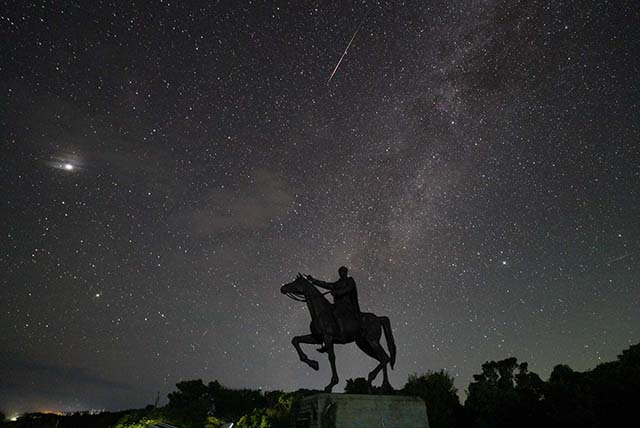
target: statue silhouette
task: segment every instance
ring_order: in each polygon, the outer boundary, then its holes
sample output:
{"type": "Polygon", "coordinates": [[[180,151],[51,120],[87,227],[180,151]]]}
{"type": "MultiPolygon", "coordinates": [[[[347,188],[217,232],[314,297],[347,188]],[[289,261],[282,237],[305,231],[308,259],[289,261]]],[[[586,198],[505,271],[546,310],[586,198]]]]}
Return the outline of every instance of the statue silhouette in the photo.
{"type": "Polygon", "coordinates": [[[392,389],[388,379],[387,364],[391,364],[392,370],[395,363],[396,349],[389,318],[385,316],[378,316],[372,313],[361,313],[358,305],[357,292],[353,278],[347,276],[347,269],[343,267],[339,271],[340,279],[332,283],[321,281],[309,276],[305,278],[299,273],[294,281],[281,287],[281,292],[294,300],[306,303],[311,315],[310,334],[293,337],[292,343],[302,361],[315,370],[320,369],[317,361],[309,358],[300,347],[300,343],[323,345],[318,351],[327,353],[332,372],[331,382],[325,388],[325,392],[330,392],[339,381],[335,361],[334,344],[344,344],[355,342],[362,351],[380,363],[368,374],[368,385],[372,383],[381,370],[383,374],[383,389],[392,389]],[[380,343],[382,332],[384,333],[390,356],[386,352],[380,343]],[[330,303],[324,295],[330,292],[334,297],[334,304],[330,303]],[[330,291],[323,294],[314,285],[327,289],[330,291]]]}

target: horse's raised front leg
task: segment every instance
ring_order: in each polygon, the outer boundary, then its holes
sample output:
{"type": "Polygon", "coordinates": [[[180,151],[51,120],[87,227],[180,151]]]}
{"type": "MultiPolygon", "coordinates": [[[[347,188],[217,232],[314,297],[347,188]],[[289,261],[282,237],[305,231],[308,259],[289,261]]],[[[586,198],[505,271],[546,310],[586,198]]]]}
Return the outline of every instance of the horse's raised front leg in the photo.
{"type": "Polygon", "coordinates": [[[313,370],[319,370],[319,363],[315,360],[309,359],[307,355],[303,352],[300,346],[300,343],[309,344],[320,344],[323,342],[315,338],[312,334],[307,334],[309,335],[297,336],[294,337],[291,342],[297,352],[299,356],[300,360],[309,365],[313,370]]]}
{"type": "Polygon", "coordinates": [[[329,361],[331,366],[332,374],[331,382],[325,387],[324,391],[328,393],[332,391],[333,386],[339,383],[339,379],[337,373],[335,361],[335,356],[334,347],[331,336],[325,336],[324,342],[326,351],[328,355],[329,361]]]}

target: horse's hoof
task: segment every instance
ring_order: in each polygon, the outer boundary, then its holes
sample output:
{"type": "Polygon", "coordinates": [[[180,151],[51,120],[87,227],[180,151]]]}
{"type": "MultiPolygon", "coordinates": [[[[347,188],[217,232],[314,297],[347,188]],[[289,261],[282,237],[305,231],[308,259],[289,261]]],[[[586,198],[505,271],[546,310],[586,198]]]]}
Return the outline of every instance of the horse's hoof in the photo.
{"type": "Polygon", "coordinates": [[[306,363],[310,366],[310,367],[316,371],[320,370],[319,369],[319,364],[318,362],[314,360],[311,360],[306,363]]]}
{"type": "Polygon", "coordinates": [[[328,386],[324,388],[324,392],[327,393],[331,393],[332,391],[333,385],[328,385],[328,386]]]}

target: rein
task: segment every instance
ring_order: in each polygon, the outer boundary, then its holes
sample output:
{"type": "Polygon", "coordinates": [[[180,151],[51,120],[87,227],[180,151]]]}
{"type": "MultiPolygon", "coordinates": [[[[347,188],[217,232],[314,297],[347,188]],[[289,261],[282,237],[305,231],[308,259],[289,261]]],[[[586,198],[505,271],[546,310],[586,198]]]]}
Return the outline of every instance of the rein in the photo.
{"type": "MultiPolygon", "coordinates": [[[[295,301],[306,303],[308,300],[306,296],[302,294],[293,292],[288,292],[290,293],[286,293],[286,296],[295,301]]],[[[329,290],[325,292],[320,292],[321,295],[324,296],[332,292],[329,290]]],[[[309,282],[305,277],[304,279],[308,282],[309,282]]]]}
{"type": "Polygon", "coordinates": [[[304,296],[298,295],[292,292],[288,293],[286,293],[286,296],[295,301],[302,302],[307,302],[307,300],[304,296]]]}

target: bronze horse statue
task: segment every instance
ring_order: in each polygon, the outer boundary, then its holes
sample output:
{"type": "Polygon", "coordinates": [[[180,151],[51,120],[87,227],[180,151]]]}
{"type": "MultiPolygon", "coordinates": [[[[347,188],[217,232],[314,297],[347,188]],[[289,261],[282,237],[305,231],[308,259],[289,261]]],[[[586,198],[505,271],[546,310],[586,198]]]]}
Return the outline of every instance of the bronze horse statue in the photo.
{"type": "Polygon", "coordinates": [[[335,356],[333,345],[355,342],[360,349],[369,356],[377,360],[379,364],[369,373],[367,381],[370,387],[373,381],[381,370],[383,371],[383,389],[392,389],[388,379],[387,364],[393,369],[396,357],[396,348],[389,319],[385,316],[378,316],[372,313],[361,313],[359,331],[352,337],[340,337],[336,321],[333,315],[333,306],[317,288],[299,273],[294,281],[281,287],[281,292],[294,300],[306,303],[311,315],[310,334],[293,337],[292,343],[302,361],[315,370],[319,369],[318,362],[309,358],[302,350],[300,346],[301,343],[307,344],[324,345],[322,352],[327,352],[332,372],[331,382],[324,388],[325,392],[330,392],[339,381],[336,369],[335,356]],[[390,355],[386,353],[380,342],[383,330],[390,355]]]}

